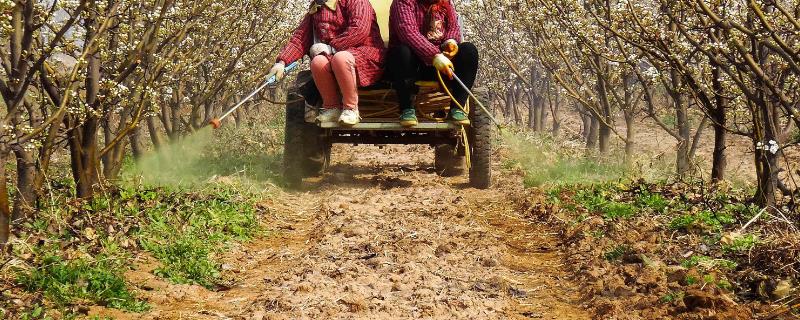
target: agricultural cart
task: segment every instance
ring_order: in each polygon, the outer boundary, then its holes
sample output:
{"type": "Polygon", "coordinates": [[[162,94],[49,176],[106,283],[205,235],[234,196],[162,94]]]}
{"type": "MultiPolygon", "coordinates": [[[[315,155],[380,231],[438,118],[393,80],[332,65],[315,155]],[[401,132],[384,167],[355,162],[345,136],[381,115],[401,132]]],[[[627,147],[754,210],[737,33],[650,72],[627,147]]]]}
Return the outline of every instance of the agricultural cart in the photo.
{"type": "Polygon", "coordinates": [[[434,165],[436,173],[445,176],[459,176],[468,168],[470,185],[476,188],[488,188],[491,183],[492,136],[494,125],[490,116],[481,108],[468,106],[476,104],[468,102],[465,107],[469,114],[471,125],[467,126],[456,125],[444,120],[450,107],[451,99],[439,82],[416,82],[419,90],[415,97],[415,105],[420,123],[413,127],[402,127],[399,122],[399,108],[394,90],[386,83],[359,89],[359,105],[362,121],[354,126],[341,126],[338,122],[316,123],[315,119],[321,107],[321,100],[312,81],[310,71],[299,72],[295,85],[290,90],[286,107],[284,159],[284,177],[288,184],[298,186],[304,177],[318,176],[324,172],[330,163],[332,145],[337,143],[354,145],[365,144],[383,145],[388,144],[426,144],[434,147],[435,153],[434,165]]]}

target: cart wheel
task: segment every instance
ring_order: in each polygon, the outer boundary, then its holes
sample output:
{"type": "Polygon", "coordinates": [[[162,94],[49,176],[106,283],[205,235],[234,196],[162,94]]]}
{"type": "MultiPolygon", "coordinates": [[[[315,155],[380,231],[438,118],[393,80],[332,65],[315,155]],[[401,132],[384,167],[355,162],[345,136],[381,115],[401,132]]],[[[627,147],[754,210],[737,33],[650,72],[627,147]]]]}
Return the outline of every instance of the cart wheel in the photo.
{"type": "Polygon", "coordinates": [[[283,176],[287,185],[292,188],[300,187],[303,177],[319,175],[326,169],[329,161],[330,145],[324,137],[324,130],[312,123],[305,122],[305,103],[297,93],[291,92],[286,99],[296,102],[288,103],[286,107],[284,153],[283,158],[283,176]]]}
{"type": "Polygon", "coordinates": [[[462,151],[461,155],[454,145],[445,144],[435,146],[435,152],[434,167],[437,174],[441,176],[448,177],[458,176],[463,174],[465,170],[465,158],[462,151]]]}
{"type": "Polygon", "coordinates": [[[492,182],[491,161],[492,155],[492,144],[494,130],[494,126],[489,115],[484,112],[476,103],[471,103],[470,113],[471,125],[468,129],[468,135],[471,154],[471,167],[469,173],[469,180],[472,187],[482,189],[486,189],[490,187],[492,182]]]}

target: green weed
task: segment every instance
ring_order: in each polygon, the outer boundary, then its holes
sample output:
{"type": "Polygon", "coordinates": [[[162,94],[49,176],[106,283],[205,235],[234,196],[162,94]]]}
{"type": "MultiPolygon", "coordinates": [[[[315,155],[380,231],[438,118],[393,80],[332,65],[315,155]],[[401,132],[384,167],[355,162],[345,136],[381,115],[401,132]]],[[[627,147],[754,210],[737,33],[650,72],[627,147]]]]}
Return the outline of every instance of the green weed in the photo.
{"type": "Polygon", "coordinates": [[[693,228],[706,229],[710,229],[714,231],[721,231],[726,226],[735,222],[735,220],[729,213],[723,212],[714,213],[708,210],[704,210],[696,213],[689,213],[681,215],[675,218],[670,222],[669,227],[674,230],[683,230],[687,231],[693,228]]]}
{"type": "Polygon", "coordinates": [[[574,200],[590,212],[598,212],[602,213],[603,217],[610,220],[631,218],[638,212],[637,208],[630,204],[607,199],[603,190],[586,189],[584,190],[579,190],[575,195],[574,200]]]}
{"type": "Polygon", "coordinates": [[[677,302],[683,300],[685,293],[682,291],[678,291],[676,292],[671,292],[663,296],[659,299],[660,302],[664,304],[672,304],[677,302]]]}
{"type": "Polygon", "coordinates": [[[648,191],[646,191],[639,194],[636,198],[635,202],[637,206],[644,209],[648,209],[656,213],[665,213],[669,206],[669,201],[660,194],[656,193],[652,193],[648,191]]]}
{"type": "Polygon", "coordinates": [[[691,257],[682,261],[681,264],[684,268],[690,268],[700,266],[707,270],[712,269],[717,267],[729,270],[735,270],[738,265],[736,262],[724,259],[714,259],[706,256],[700,255],[695,255],[691,257]]]}
{"type": "Polygon", "coordinates": [[[618,245],[608,251],[604,254],[604,258],[609,261],[615,261],[621,259],[629,250],[628,246],[622,245],[618,245]]]}
{"type": "Polygon", "coordinates": [[[219,277],[218,263],[212,260],[211,255],[212,248],[207,243],[202,240],[189,235],[185,235],[163,245],[155,245],[151,244],[145,245],[145,249],[150,252],[163,264],[155,270],[155,274],[159,276],[170,280],[176,283],[195,283],[211,288],[219,277]]]}
{"type": "Polygon", "coordinates": [[[165,204],[149,210],[145,213],[149,223],[141,230],[140,241],[143,248],[153,254],[162,264],[155,272],[160,276],[177,283],[194,283],[212,288],[219,279],[220,273],[220,264],[213,257],[222,250],[228,241],[245,241],[262,232],[258,224],[253,203],[236,199],[232,193],[222,192],[208,199],[198,199],[181,203],[177,206],[165,204]]]}
{"type": "Polygon", "coordinates": [[[724,279],[719,279],[721,280],[717,281],[716,286],[721,289],[727,290],[728,291],[732,291],[733,287],[733,286],[728,280],[724,279]]]}
{"type": "Polygon", "coordinates": [[[746,252],[750,250],[756,246],[760,242],[757,236],[753,234],[746,234],[746,235],[730,237],[729,241],[725,241],[722,245],[723,251],[727,253],[741,253],[746,252]]]}
{"type": "Polygon", "coordinates": [[[609,202],[603,194],[599,192],[594,189],[582,189],[577,191],[574,197],[574,200],[583,207],[590,212],[595,212],[599,211],[609,202]]]}
{"type": "Polygon", "coordinates": [[[631,205],[626,203],[614,202],[613,201],[605,204],[602,208],[604,218],[611,220],[612,219],[625,219],[633,217],[637,213],[637,208],[631,205]]]}
{"type": "Polygon", "coordinates": [[[758,214],[761,209],[757,206],[753,204],[735,203],[730,203],[723,206],[723,211],[730,215],[743,217],[748,220],[752,218],[758,214]]]}
{"type": "Polygon", "coordinates": [[[135,312],[140,312],[146,310],[147,306],[144,302],[140,301],[129,291],[121,273],[123,267],[120,263],[109,260],[88,261],[84,260],[65,261],[60,257],[51,255],[44,258],[41,267],[27,271],[20,272],[16,280],[27,290],[34,292],[42,292],[48,299],[61,306],[65,306],[78,301],[90,301],[97,304],[135,312]]]}
{"type": "MultiPolygon", "coordinates": [[[[35,320],[33,319],[42,320],[49,320],[54,319],[46,313],[45,307],[38,303],[36,303],[27,310],[18,315],[19,320],[35,320]]],[[[3,319],[7,319],[1,310],[0,312],[0,316],[3,316],[3,319]]]]}

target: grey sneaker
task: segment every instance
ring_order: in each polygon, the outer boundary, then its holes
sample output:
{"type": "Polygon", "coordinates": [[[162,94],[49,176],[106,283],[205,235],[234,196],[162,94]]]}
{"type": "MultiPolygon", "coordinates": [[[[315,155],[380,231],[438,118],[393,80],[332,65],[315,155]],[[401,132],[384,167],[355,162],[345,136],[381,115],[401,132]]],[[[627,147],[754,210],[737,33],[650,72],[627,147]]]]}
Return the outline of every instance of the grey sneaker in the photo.
{"type": "Polygon", "coordinates": [[[359,123],[361,119],[358,109],[354,110],[346,109],[348,110],[343,110],[340,117],[339,118],[339,123],[342,125],[349,126],[353,126],[359,123]]]}
{"type": "Polygon", "coordinates": [[[323,123],[336,122],[338,121],[343,110],[339,109],[323,109],[319,112],[321,113],[316,117],[316,121],[319,123],[323,123]]]}

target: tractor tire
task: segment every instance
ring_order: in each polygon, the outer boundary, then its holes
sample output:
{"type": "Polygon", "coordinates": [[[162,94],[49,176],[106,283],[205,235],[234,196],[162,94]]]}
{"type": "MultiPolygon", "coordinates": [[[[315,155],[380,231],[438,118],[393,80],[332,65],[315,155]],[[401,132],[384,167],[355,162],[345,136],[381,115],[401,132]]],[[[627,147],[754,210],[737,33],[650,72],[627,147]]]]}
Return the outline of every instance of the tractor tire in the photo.
{"type": "Polygon", "coordinates": [[[471,126],[467,130],[471,155],[471,167],[469,171],[469,182],[472,187],[480,189],[486,189],[490,187],[492,183],[492,160],[494,131],[495,127],[489,115],[484,112],[476,103],[471,102],[470,113],[471,126]]]}
{"type": "Polygon", "coordinates": [[[304,142],[302,146],[303,154],[302,162],[304,162],[303,169],[303,177],[313,177],[322,175],[327,168],[329,163],[331,145],[325,141],[324,130],[313,124],[305,123],[305,130],[309,130],[303,136],[304,142]]]}
{"type": "Polygon", "coordinates": [[[454,145],[449,144],[435,145],[435,151],[434,168],[437,174],[444,177],[448,177],[459,176],[463,174],[465,170],[465,159],[463,152],[459,152],[454,145]]]}
{"type": "Polygon", "coordinates": [[[291,188],[296,188],[300,186],[304,177],[320,175],[327,168],[330,157],[330,145],[325,138],[323,129],[312,123],[305,122],[305,103],[297,93],[292,92],[287,97],[287,101],[294,101],[286,105],[284,150],[283,161],[283,176],[286,184],[291,188]]]}

